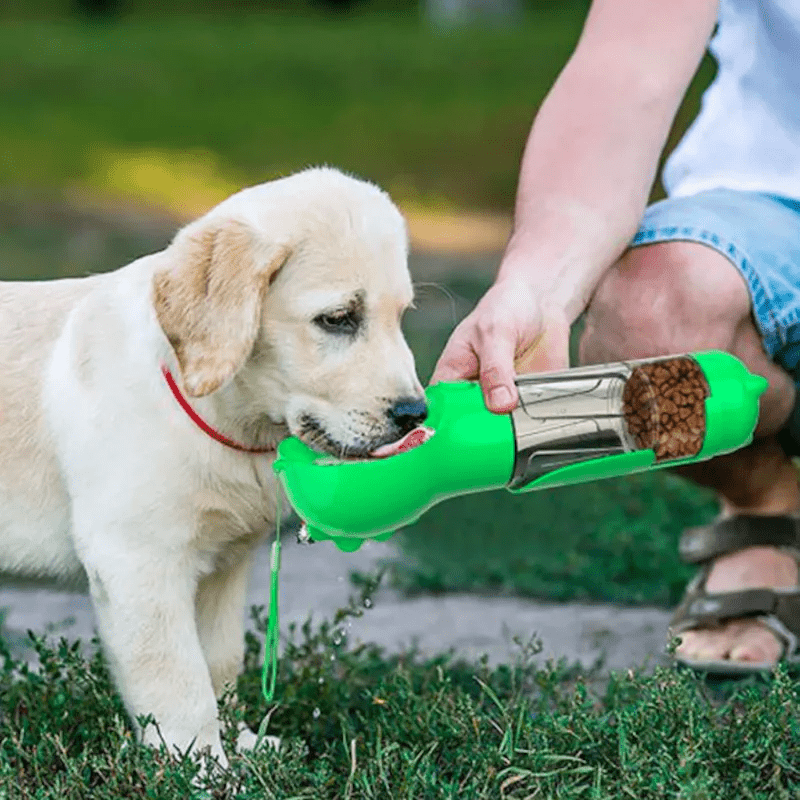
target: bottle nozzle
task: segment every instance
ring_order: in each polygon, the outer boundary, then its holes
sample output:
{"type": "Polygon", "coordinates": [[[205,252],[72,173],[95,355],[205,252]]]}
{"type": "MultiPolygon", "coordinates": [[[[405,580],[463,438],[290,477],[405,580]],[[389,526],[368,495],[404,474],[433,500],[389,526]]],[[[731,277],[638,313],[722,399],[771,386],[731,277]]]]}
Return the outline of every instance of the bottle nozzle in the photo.
{"type": "Polygon", "coordinates": [[[750,374],[746,381],[745,388],[748,393],[752,393],[756,396],[759,396],[765,392],[769,385],[768,380],[760,375],[750,374]]]}

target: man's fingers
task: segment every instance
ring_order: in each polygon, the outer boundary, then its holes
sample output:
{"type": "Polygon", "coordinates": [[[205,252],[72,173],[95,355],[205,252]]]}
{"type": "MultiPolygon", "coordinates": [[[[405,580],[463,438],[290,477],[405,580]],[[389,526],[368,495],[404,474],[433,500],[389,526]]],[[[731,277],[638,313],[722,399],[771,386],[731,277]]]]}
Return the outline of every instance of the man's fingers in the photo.
{"type": "Polygon", "coordinates": [[[512,377],[506,375],[500,378],[500,370],[495,367],[491,367],[481,372],[480,381],[485,403],[489,410],[497,414],[509,413],[516,407],[518,400],[517,389],[512,377]]]}
{"type": "Polygon", "coordinates": [[[430,383],[478,379],[487,408],[496,414],[510,413],[518,404],[518,394],[515,382],[516,374],[543,372],[565,369],[569,367],[569,323],[563,314],[542,314],[532,298],[529,305],[517,289],[511,295],[507,289],[491,288],[476,308],[454,331],[435,367],[430,383]]]}
{"type": "Polygon", "coordinates": [[[446,381],[470,380],[477,377],[479,368],[478,357],[470,345],[460,339],[459,332],[455,331],[439,359],[430,380],[429,385],[446,381]]]}

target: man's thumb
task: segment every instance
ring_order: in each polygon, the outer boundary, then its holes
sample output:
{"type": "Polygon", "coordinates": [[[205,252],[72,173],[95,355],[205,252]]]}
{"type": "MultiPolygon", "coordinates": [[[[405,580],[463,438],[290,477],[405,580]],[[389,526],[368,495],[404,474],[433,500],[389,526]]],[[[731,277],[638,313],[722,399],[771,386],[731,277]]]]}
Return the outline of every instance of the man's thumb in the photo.
{"type": "Polygon", "coordinates": [[[514,375],[513,370],[502,368],[498,366],[489,365],[481,370],[480,383],[487,408],[494,413],[509,413],[516,407],[518,400],[517,388],[514,382],[514,375]]]}

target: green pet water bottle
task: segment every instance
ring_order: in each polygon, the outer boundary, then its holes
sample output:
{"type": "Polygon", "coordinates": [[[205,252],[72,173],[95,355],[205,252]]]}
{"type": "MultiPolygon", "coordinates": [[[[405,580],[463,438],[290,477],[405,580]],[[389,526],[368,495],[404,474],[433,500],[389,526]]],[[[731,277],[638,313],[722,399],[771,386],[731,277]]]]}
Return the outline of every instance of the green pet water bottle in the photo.
{"type": "Polygon", "coordinates": [[[511,414],[497,415],[487,410],[477,382],[440,383],[426,389],[429,412],[424,429],[412,431],[407,440],[421,444],[385,458],[354,461],[336,461],[311,449],[294,437],[281,442],[274,467],[294,508],[306,524],[312,540],[332,539],[341,550],[355,551],[366,538],[385,539],[396,529],[411,524],[436,502],[463,494],[498,489],[525,492],[702,461],[750,444],[759,413],[759,397],[769,385],[765,379],[749,372],[738,359],[722,351],[707,352],[576,368],[559,372],[518,376],[519,405],[511,414]]]}

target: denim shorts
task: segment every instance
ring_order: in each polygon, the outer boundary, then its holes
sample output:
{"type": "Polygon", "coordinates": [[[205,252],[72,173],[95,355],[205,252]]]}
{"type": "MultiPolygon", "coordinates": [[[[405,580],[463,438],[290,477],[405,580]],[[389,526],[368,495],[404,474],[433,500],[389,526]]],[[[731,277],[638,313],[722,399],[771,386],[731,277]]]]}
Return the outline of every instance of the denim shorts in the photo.
{"type": "Polygon", "coordinates": [[[800,201],[769,194],[722,189],[715,189],[684,197],[669,198],[648,207],[631,247],[676,240],[702,243],[720,252],[740,271],[749,288],[754,319],[763,339],[765,349],[772,359],[793,376],[796,384],[800,388],[800,201]]]}

